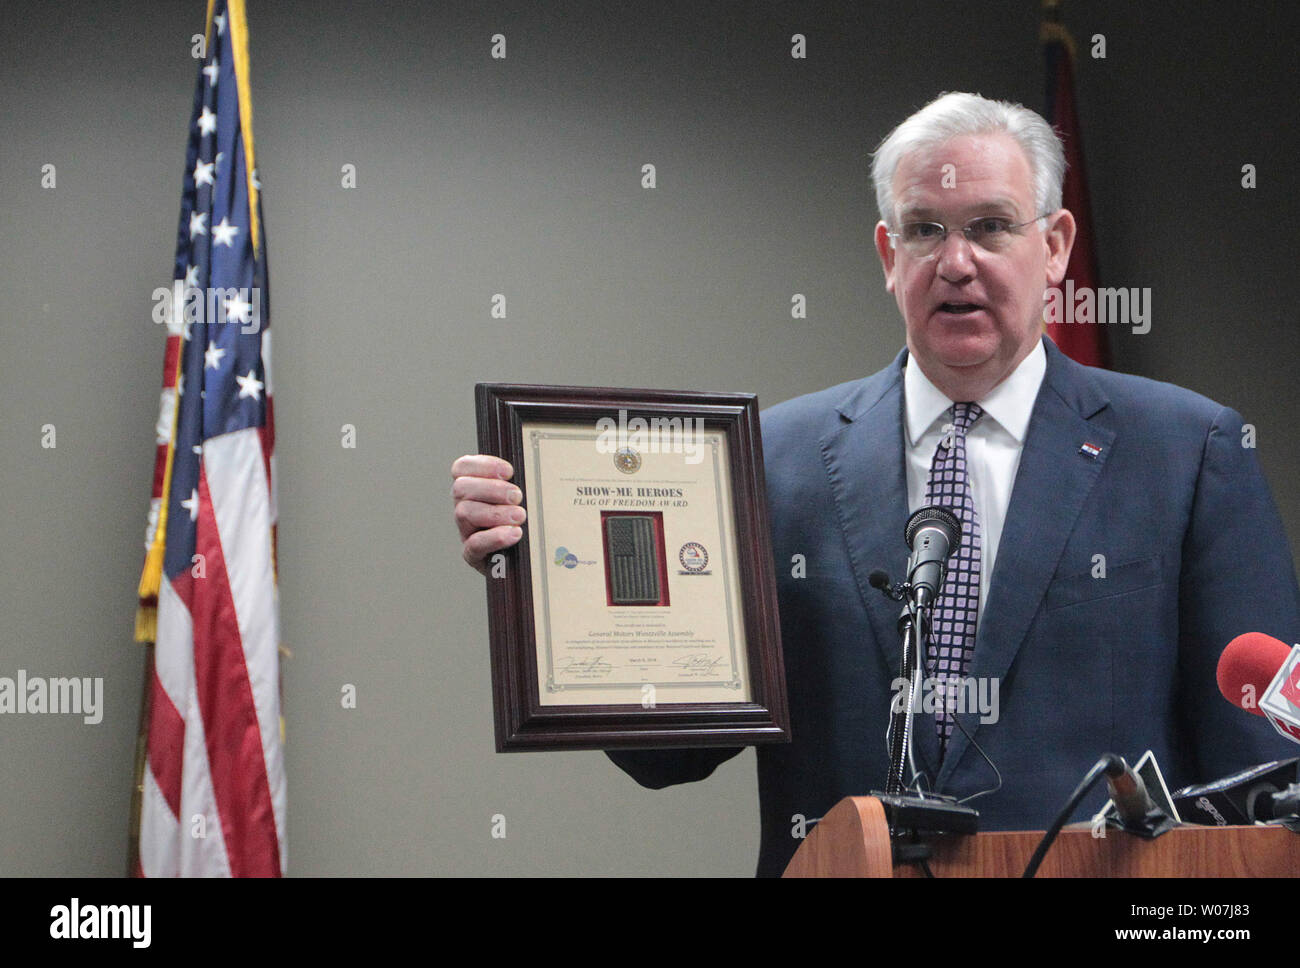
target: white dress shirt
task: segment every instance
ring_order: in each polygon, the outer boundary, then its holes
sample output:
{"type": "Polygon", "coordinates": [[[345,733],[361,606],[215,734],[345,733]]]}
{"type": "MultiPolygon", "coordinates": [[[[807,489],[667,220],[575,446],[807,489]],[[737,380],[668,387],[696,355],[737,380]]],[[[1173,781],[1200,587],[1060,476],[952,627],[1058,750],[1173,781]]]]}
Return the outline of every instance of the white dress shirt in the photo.
{"type": "MultiPolygon", "coordinates": [[[[1046,368],[1046,354],[1041,341],[1011,374],[976,402],[984,413],[967,432],[966,445],[968,477],[982,533],[982,557],[979,614],[981,618],[1032,411],[1046,368]]],[[[911,513],[925,505],[926,487],[934,454],[952,417],[949,409],[954,402],[936,388],[909,356],[904,373],[908,502],[911,513]]]]}

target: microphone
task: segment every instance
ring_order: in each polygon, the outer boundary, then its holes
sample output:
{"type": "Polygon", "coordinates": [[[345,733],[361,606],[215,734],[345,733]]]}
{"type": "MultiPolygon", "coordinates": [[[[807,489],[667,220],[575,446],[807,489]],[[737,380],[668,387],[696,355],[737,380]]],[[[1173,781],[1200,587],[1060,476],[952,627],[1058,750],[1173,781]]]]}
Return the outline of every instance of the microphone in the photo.
{"type": "Polygon", "coordinates": [[[1246,825],[1261,821],[1285,821],[1296,817],[1300,810],[1300,783],[1296,783],[1298,758],[1261,764],[1209,783],[1191,786],[1175,791],[1171,796],[1181,817],[1190,823],[1213,826],[1246,825]]]}
{"type": "Polygon", "coordinates": [[[1222,695],[1231,703],[1248,712],[1267,718],[1279,733],[1300,744],[1300,645],[1293,649],[1280,640],[1262,633],[1253,632],[1239,635],[1228,644],[1219,660],[1216,677],[1222,695]]]}
{"type": "Polygon", "coordinates": [[[1120,823],[1125,827],[1140,827],[1145,823],[1148,813],[1157,808],[1147,791],[1144,781],[1126,762],[1123,758],[1113,754],[1106,754],[1107,765],[1104,770],[1110,798],[1114,805],[1120,823]]]}
{"type": "Polygon", "coordinates": [[[1253,819],[1265,822],[1291,820],[1300,820],[1300,783],[1293,783],[1281,791],[1264,791],[1262,795],[1248,803],[1249,811],[1253,819]]]}
{"type": "Polygon", "coordinates": [[[889,747],[889,769],[884,793],[872,791],[885,809],[895,858],[928,858],[928,848],[923,844],[904,843],[898,839],[904,832],[937,831],[952,833],[974,833],[978,826],[978,811],[946,795],[935,793],[910,795],[905,792],[905,768],[912,760],[912,741],[917,677],[925,642],[928,614],[916,615],[918,609],[931,605],[944,581],[945,561],[960,542],[961,524],[954,514],[945,508],[930,506],[920,509],[909,518],[904,532],[910,552],[907,582],[892,586],[888,574],[878,569],[870,573],[867,582],[893,600],[903,600],[905,588],[911,603],[901,611],[898,628],[901,639],[899,682],[907,684],[902,703],[893,703],[887,739],[889,747]]]}
{"type": "Polygon", "coordinates": [[[936,506],[928,506],[920,509],[910,516],[905,529],[905,539],[911,552],[908,567],[908,581],[911,586],[911,598],[920,609],[930,606],[938,596],[946,575],[946,560],[959,548],[962,530],[960,520],[948,509],[936,506]]]}

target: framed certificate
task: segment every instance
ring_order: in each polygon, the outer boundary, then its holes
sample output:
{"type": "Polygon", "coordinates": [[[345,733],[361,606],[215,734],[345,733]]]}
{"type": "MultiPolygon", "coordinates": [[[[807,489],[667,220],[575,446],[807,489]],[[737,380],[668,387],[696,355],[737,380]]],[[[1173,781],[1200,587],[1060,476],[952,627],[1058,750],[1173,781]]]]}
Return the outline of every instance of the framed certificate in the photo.
{"type": "Polygon", "coordinates": [[[754,395],[479,383],[476,398],[480,450],[511,462],[528,516],[521,543],[489,560],[488,598],[497,751],[741,745],[790,741],[757,403],[754,395]]]}

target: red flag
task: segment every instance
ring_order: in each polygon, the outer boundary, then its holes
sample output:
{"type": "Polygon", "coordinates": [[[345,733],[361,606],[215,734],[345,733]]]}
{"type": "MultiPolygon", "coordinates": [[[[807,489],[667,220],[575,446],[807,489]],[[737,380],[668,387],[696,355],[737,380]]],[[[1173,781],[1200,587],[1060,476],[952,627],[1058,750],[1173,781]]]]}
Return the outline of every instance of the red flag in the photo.
{"type": "MultiPolygon", "coordinates": [[[[1067,166],[1063,186],[1063,204],[1075,217],[1077,232],[1062,288],[1071,294],[1087,289],[1095,294],[1099,283],[1090,206],[1084,163],[1082,140],[1074,89],[1074,43],[1059,21],[1043,22],[1041,35],[1046,63],[1047,100],[1046,118],[1063,138],[1067,166]]],[[[1083,364],[1110,367],[1109,343],[1105,324],[1075,321],[1070,300],[1062,300],[1063,311],[1056,322],[1049,317],[1045,327],[1048,335],[1066,355],[1083,364]]]]}

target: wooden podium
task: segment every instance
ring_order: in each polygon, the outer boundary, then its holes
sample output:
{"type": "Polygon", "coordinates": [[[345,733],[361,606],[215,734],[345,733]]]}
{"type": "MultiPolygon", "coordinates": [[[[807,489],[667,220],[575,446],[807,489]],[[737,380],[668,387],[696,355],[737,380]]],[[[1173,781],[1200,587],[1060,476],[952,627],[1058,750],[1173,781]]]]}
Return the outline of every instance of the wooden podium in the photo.
{"type": "MultiPolygon", "coordinates": [[[[1094,837],[1090,826],[1062,829],[1038,870],[1037,877],[1300,877],[1300,835],[1282,827],[1178,827],[1151,841],[1110,828],[1103,837],[1094,837]]],[[[841,800],[812,830],[785,870],[783,877],[924,877],[918,864],[893,864],[888,826],[883,806],[875,797],[851,797],[841,800]]],[[[1042,837],[1041,832],[987,832],[970,836],[934,835],[925,840],[934,848],[928,864],[935,877],[1020,877],[1042,837]]]]}

